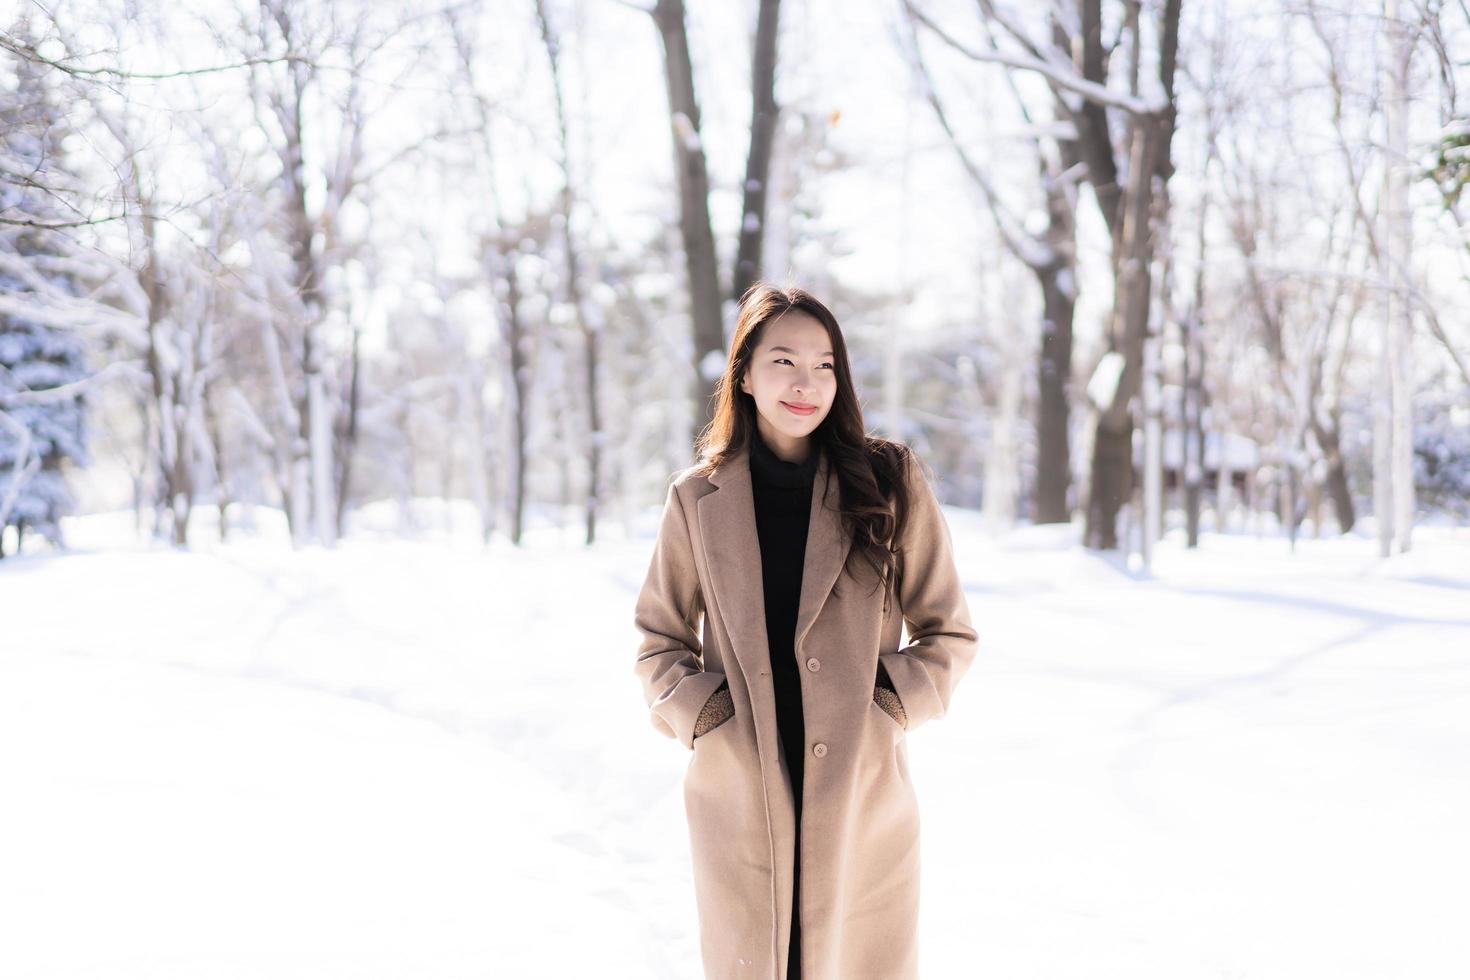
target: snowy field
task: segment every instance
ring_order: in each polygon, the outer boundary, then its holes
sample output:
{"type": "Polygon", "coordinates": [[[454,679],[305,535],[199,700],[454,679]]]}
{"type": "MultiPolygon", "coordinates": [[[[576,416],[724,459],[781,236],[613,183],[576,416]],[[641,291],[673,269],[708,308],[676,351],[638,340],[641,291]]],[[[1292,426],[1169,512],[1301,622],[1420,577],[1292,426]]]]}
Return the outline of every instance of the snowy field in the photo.
{"type": "MultiPolygon", "coordinates": [[[[631,665],[638,640],[630,618],[658,514],[650,509],[633,538],[582,549],[579,526],[536,532],[520,554],[499,541],[483,553],[471,534],[394,537],[391,513],[375,513],[338,549],[290,552],[279,530],[186,554],[135,542],[129,514],[86,517],[67,526],[75,554],[0,561],[0,978],[129,980],[561,978],[691,979],[701,976],[680,782],[688,750],[652,729],[631,665]]],[[[921,967],[925,980],[1360,980],[1470,978],[1470,529],[1418,528],[1413,553],[1381,561],[1370,538],[1302,542],[1293,556],[1284,540],[1208,535],[1194,554],[1171,535],[1148,578],[1080,550],[1073,529],[1023,529],[992,542],[970,512],[948,510],[982,647],[947,716],[910,737],[911,768],[922,811],[921,967]]]]}

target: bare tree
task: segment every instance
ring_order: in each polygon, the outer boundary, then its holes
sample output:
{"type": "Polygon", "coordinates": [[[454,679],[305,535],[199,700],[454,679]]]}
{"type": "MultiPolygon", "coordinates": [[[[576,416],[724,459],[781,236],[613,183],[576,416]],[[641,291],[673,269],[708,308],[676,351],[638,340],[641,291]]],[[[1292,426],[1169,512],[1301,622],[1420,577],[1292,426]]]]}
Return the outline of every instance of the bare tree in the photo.
{"type": "MultiPolygon", "coordinates": [[[[965,170],[982,195],[993,222],[1007,250],[1029,270],[1039,286],[1042,301],[1035,424],[1036,438],[1035,523],[1067,523],[1071,516],[1070,390],[1077,275],[1076,254],[1077,183],[1081,169],[1070,112],[1060,87],[1049,88],[1051,120],[1039,120],[1009,72],[1004,77],[1026,128],[1026,138],[1033,154],[1047,224],[1038,234],[1031,235],[985,165],[974,159],[959,140],[918,46],[917,27],[924,24],[954,48],[968,54],[972,51],[906,1],[910,61],[919,78],[920,87],[965,170]]],[[[987,46],[979,62],[996,62],[1002,52],[986,20],[987,46]]],[[[1055,44],[1066,44],[1066,34],[1053,12],[1050,20],[1055,44]]]]}
{"type": "MultiPolygon", "coordinates": [[[[530,326],[524,306],[525,292],[516,266],[523,234],[508,218],[504,193],[499,183],[498,121],[493,103],[484,93],[477,73],[477,47],[472,34],[451,8],[445,14],[457,58],[456,75],[468,97],[478,139],[471,149],[483,163],[475,168],[480,198],[485,201],[483,225],[477,229],[478,256],[499,328],[501,359],[496,367],[509,396],[505,406],[511,428],[509,506],[509,539],[518,546],[523,540],[527,490],[526,479],[531,406],[531,384],[537,368],[536,350],[538,335],[530,326]]],[[[486,489],[477,503],[486,540],[494,527],[494,508],[487,489],[494,483],[485,472],[491,451],[493,425],[480,395],[477,399],[480,434],[474,446],[474,465],[482,472],[471,482],[486,489]]],[[[475,390],[483,393],[483,383],[476,383],[475,390]]]]}
{"type": "Polygon", "coordinates": [[[585,498],[585,543],[590,544],[596,540],[596,524],[603,493],[603,451],[607,436],[603,428],[599,384],[601,317],[599,311],[592,308],[583,288],[581,267],[581,244],[578,238],[576,192],[570,157],[570,140],[560,59],[561,42],[548,13],[545,0],[536,0],[536,15],[549,64],[556,112],[562,182],[558,205],[562,221],[563,255],[566,266],[566,288],[572,315],[584,345],[583,362],[588,433],[589,488],[585,498]]]}
{"type": "MultiPolygon", "coordinates": [[[[277,399],[283,472],[279,473],[294,541],[335,541],[349,493],[361,390],[356,378],[360,368],[360,324],[349,324],[351,339],[345,347],[330,340],[325,329],[330,316],[344,312],[344,299],[328,290],[331,271],[341,268],[363,248],[363,241],[346,233],[343,209],[370,196],[374,183],[389,169],[412,159],[425,147],[460,130],[442,128],[393,140],[376,159],[368,159],[366,132],[382,104],[369,103],[367,73],[394,52],[397,77],[404,77],[422,62],[428,46],[416,43],[416,25],[431,14],[411,14],[384,21],[371,15],[372,8],[350,9],[346,0],[320,6],[297,0],[257,0],[255,7],[240,8],[234,31],[215,28],[221,46],[235,47],[246,65],[258,131],[267,138],[278,165],[269,194],[276,207],[268,232],[286,243],[288,260],[269,292],[277,314],[263,325],[279,334],[266,347],[285,358],[275,375],[283,389],[277,399]],[[314,106],[326,106],[337,132],[312,128],[324,119],[314,106]],[[308,194],[308,186],[320,186],[321,194],[308,194]]],[[[394,85],[376,86],[391,98],[394,85]]]]}
{"type": "Polygon", "coordinates": [[[1088,495],[1086,542],[1091,547],[1110,549],[1117,546],[1116,520],[1119,508],[1132,492],[1132,399],[1139,389],[1153,275],[1155,202],[1166,208],[1165,188],[1172,169],[1168,154],[1174,127],[1174,78],[1178,48],[1181,0],[1165,0],[1151,35],[1146,35],[1139,4],[1125,3],[1121,41],[1127,41],[1129,60],[1121,89],[1110,84],[1109,61],[1118,43],[1103,45],[1101,0],[1081,0],[1076,11],[1054,2],[1052,40],[1042,45],[1019,23],[988,0],[979,2],[983,17],[1006,38],[1012,50],[981,50],[958,42],[906,0],[920,21],[967,57],[1037,74],[1053,87],[1077,134],[1079,156],[1113,237],[1114,308],[1107,335],[1119,369],[1107,361],[1108,383],[1095,378],[1088,391],[1101,401],[1092,440],[1091,480],[1088,495]],[[1145,94],[1142,83],[1142,45],[1151,38],[1156,45],[1156,91],[1145,94]],[[1123,113],[1122,148],[1114,145],[1109,113],[1123,113]]]}
{"type": "Polygon", "coordinates": [[[1349,54],[1328,21],[1346,16],[1320,8],[1315,0],[1307,0],[1305,14],[1325,53],[1332,107],[1333,129],[1357,224],[1377,275],[1381,314],[1374,401],[1373,501],[1381,555],[1409,548],[1414,512],[1412,402],[1415,393],[1410,358],[1413,316],[1417,313],[1427,321],[1431,335],[1445,347],[1463,377],[1470,383],[1470,372],[1441,327],[1434,306],[1410,270],[1413,237],[1406,194],[1413,164],[1409,161],[1406,104],[1410,96],[1411,65],[1417,46],[1427,42],[1435,50],[1439,4],[1417,5],[1412,11],[1392,0],[1385,0],[1381,24],[1389,39],[1383,62],[1373,66],[1383,79],[1382,136],[1361,138],[1380,147],[1381,179],[1376,202],[1364,200],[1367,179],[1348,128],[1349,54]]]}

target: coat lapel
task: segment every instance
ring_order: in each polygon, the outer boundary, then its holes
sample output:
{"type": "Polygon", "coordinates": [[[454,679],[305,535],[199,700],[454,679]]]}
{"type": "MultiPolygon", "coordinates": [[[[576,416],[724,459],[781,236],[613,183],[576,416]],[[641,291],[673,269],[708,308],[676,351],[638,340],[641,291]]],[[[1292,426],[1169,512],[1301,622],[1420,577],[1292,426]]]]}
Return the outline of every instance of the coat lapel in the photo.
{"type": "MultiPolygon", "coordinates": [[[[697,512],[712,590],[736,654],[748,677],[761,673],[769,662],[761,560],[747,447],[725,459],[707,478],[716,489],[698,499],[697,512]]],[[[799,645],[825,603],[848,555],[851,540],[842,530],[838,504],[838,491],[826,453],[822,451],[815,474],[794,643],[799,645]],[[829,479],[833,484],[827,500],[829,479]]]]}
{"type": "Polygon", "coordinates": [[[826,453],[822,452],[815,480],[809,522],[795,639],[795,643],[799,645],[826,602],[847,558],[851,540],[842,530],[839,508],[839,488],[831,475],[826,453]]]}

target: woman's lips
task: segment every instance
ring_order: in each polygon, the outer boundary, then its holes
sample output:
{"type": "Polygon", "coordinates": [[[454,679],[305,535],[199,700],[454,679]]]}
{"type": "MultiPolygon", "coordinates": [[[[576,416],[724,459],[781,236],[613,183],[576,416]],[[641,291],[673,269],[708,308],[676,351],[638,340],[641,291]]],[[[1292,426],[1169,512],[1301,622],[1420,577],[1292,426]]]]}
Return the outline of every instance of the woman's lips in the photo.
{"type": "Polygon", "coordinates": [[[795,414],[803,416],[808,416],[817,410],[817,406],[799,407],[782,399],[781,404],[786,407],[795,414]]]}

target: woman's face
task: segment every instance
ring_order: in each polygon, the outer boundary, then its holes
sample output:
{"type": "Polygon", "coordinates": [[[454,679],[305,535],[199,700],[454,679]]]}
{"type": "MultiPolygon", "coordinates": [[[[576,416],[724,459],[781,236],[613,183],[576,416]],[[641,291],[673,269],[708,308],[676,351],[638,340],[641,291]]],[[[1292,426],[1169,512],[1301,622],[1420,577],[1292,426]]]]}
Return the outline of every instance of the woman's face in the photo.
{"type": "Polygon", "coordinates": [[[781,457],[796,461],[804,459],[808,450],[807,439],[830,411],[837,389],[836,367],[829,335],[820,321],[800,310],[791,310],[765,326],[740,383],[740,389],[753,397],[757,410],[757,424],[763,439],[781,457]]]}

